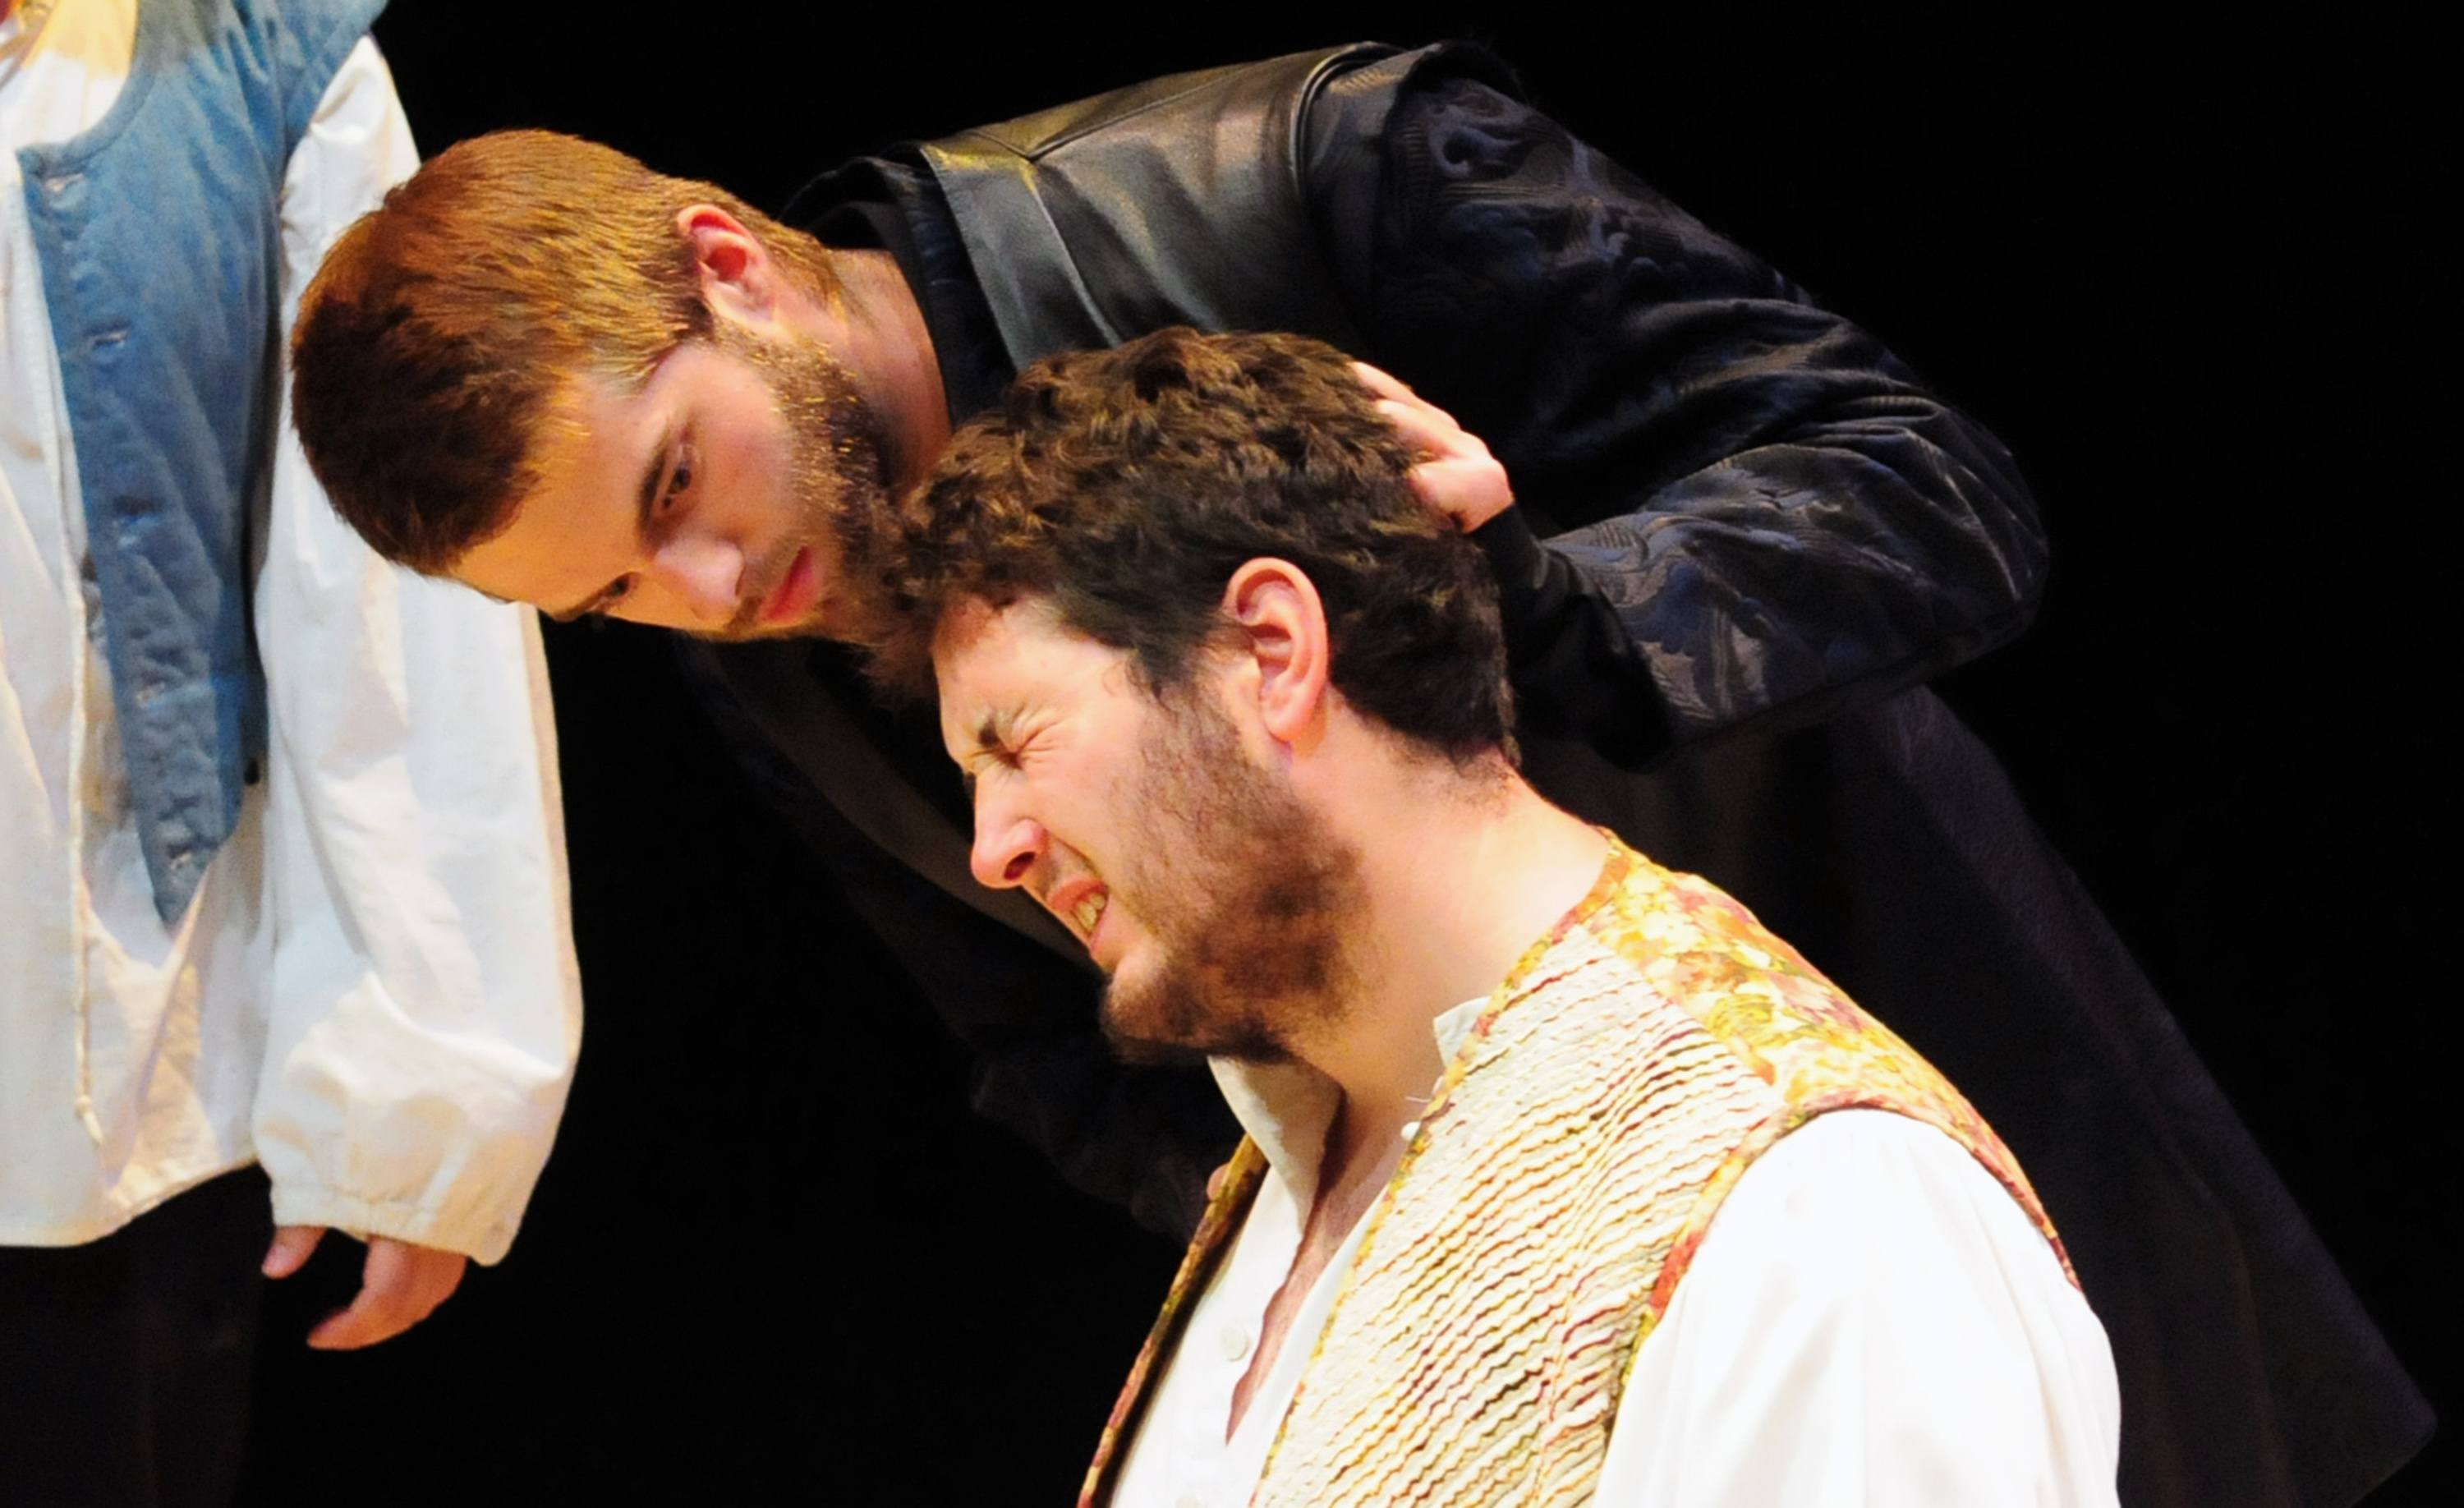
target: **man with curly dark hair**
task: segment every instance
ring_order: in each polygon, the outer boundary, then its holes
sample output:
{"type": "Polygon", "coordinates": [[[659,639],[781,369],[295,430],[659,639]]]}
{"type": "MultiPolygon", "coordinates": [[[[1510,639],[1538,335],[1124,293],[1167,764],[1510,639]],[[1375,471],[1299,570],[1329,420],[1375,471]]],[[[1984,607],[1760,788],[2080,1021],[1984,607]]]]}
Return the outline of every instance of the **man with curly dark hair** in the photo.
{"type": "Polygon", "coordinates": [[[888,677],[911,690],[929,689],[929,631],[945,606],[970,598],[1003,606],[1023,596],[1046,597],[1076,630],[1128,652],[1136,675],[1154,688],[1181,683],[1192,660],[1222,628],[1213,590],[1267,539],[1314,581],[1340,654],[1333,684],[1356,707],[1434,750],[1467,761],[1511,746],[1511,702],[1493,577],[1459,531],[1422,502],[1408,479],[1417,455],[1364,388],[1355,368],[1320,343],[1288,335],[1209,339],[1177,327],[1107,352],[1050,359],[1023,372],[990,424],[968,426],[944,451],[927,483],[892,511],[863,584],[891,598],[865,615],[881,625],[872,649],[888,677]]]}
{"type": "Polygon", "coordinates": [[[1855,1460],[1854,1501],[2114,1503],[2120,1410],[2110,1353],[2017,1161],[1947,1081],[1714,886],[1659,864],[1544,799],[1511,764],[1505,644],[1481,552],[1423,506],[1405,478],[1412,460],[1342,355],[1315,340],[1164,330],[1110,351],[1052,357],[1026,369],[1001,408],[966,425],[874,544],[891,597],[883,651],[893,680],[935,688],[944,741],[969,780],[979,880],[1030,894],[1074,932],[1106,976],[1102,1022],[1124,1044],[1203,1055],[1246,1132],[1101,1448],[1086,1499],[1136,1508],[1191,1498],[1346,1504],[1485,1504],[1534,1496],[1610,1508],[1709,1508],[1831,1497],[1855,1460]]]}

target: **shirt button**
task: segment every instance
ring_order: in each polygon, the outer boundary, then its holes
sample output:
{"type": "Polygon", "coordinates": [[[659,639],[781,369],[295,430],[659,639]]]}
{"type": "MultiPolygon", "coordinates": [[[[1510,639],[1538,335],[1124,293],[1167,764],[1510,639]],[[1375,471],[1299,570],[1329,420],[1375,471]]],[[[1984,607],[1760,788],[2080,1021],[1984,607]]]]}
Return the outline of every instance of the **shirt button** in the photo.
{"type": "Polygon", "coordinates": [[[1218,1338],[1219,1352],[1225,1362],[1240,1362],[1248,1354],[1250,1347],[1250,1336],[1244,1328],[1237,1324],[1226,1324],[1220,1330],[1218,1338]]]}

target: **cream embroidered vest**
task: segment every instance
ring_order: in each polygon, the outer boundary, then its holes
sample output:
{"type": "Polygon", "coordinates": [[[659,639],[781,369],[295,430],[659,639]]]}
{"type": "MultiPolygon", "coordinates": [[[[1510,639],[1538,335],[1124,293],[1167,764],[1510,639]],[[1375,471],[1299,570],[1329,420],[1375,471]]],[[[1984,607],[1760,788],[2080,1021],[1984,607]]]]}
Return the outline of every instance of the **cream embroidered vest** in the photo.
{"type": "MultiPolygon", "coordinates": [[[[1616,845],[1593,892],[1518,962],[1464,1039],[1378,1205],[1283,1422],[1252,1504],[1276,1508],[1581,1504],[1591,1498],[1631,1360],[1667,1306],[1724,1196],[1754,1158],[1818,1114],[1848,1107],[1885,1108],[1935,1126],[1962,1144],[2010,1191],[2062,1257],[2059,1241],[2012,1155],[1948,1082],[1716,887],[1616,845]]],[[[1245,1140],[1197,1235],[1107,1428],[1080,1504],[1103,1504],[1155,1372],[1253,1197],[1265,1160],[1245,1140]]]]}

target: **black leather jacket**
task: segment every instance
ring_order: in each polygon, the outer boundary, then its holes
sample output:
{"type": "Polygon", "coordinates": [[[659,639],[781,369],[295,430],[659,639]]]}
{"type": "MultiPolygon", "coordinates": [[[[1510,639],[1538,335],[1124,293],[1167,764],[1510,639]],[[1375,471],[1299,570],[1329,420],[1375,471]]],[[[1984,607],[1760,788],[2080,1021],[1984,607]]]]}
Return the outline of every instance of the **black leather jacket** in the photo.
{"type": "MultiPolygon", "coordinates": [[[[1731,890],[1959,1082],[2029,1169],[2113,1341],[2123,1392],[2125,1502],[2348,1502],[2418,1447],[2427,1410],[2091,900],[2034,828],[1989,753],[1917,681],[2017,631],[2044,569],[2032,502],[1997,441],[1923,388],[1881,345],[1520,101],[1503,67],[1478,50],[1353,47],[1164,79],[849,166],[808,188],[788,218],[813,224],[868,196],[895,207],[887,235],[925,304],[951,393],[977,402],[1019,363],[1170,324],[1307,330],[1391,369],[1487,440],[1516,482],[1519,509],[1479,535],[1501,573],[1528,774],[1553,799],[1731,890]]],[[[1033,1138],[1067,1176],[1160,1228],[1185,1231],[1232,1127],[1202,1078],[1114,1066],[1092,1031],[1093,983],[1079,949],[1027,902],[976,888],[965,870],[966,802],[929,722],[871,708],[839,650],[807,645],[691,651],[707,698],[745,761],[979,1060],[978,1106],[1033,1138]]]]}
{"type": "Polygon", "coordinates": [[[1486,540],[1504,574],[1526,733],[1572,738],[1638,765],[1705,732],[1816,719],[1834,706],[1915,683],[2018,631],[2045,566],[2034,505],[2006,451],[1989,432],[1929,393],[1880,343],[1517,99],[1501,65],[1478,49],[1441,46],[1405,54],[1361,45],[1155,81],[921,146],[1012,361],[1109,343],[1168,324],[1304,331],[1391,368],[1490,443],[1515,481],[1520,508],[1486,540]]]}

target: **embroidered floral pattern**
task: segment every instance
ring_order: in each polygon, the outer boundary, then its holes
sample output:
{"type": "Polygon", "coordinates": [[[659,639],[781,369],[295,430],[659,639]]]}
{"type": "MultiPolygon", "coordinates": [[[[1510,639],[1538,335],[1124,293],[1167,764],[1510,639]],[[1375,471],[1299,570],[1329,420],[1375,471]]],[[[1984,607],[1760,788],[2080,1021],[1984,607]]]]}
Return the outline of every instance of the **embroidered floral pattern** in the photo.
{"type": "MultiPolygon", "coordinates": [[[[1937,1126],[1971,1151],[2009,1190],[2060,1255],[2059,1241],[2009,1151],[1948,1082],[1716,887],[1616,845],[1594,890],[1517,964],[1463,1041],[1378,1206],[1283,1422],[1255,1505],[1577,1504],[1590,1498],[1632,1359],[1664,1311],[1727,1192],[1757,1155],[1817,1115],[1852,1106],[1888,1109],[1937,1126]]],[[[1183,1263],[1104,1434],[1081,1508],[1104,1502],[1122,1445],[1194,1295],[1209,1278],[1253,1196],[1265,1161],[1244,1142],[1183,1263]]]]}

